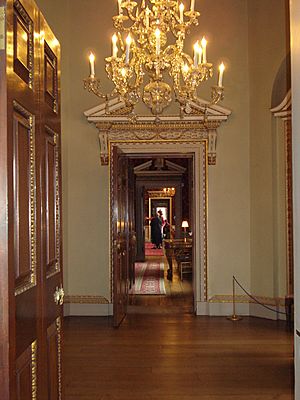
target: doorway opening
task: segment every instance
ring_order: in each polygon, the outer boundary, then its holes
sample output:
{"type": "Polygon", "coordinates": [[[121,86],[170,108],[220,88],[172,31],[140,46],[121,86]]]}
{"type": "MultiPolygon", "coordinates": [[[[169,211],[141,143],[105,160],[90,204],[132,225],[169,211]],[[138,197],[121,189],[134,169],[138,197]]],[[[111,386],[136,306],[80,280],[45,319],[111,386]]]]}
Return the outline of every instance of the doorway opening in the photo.
{"type": "MultiPolygon", "coordinates": [[[[130,296],[132,290],[136,301],[135,284],[136,274],[135,267],[137,262],[143,263],[145,259],[146,236],[147,218],[149,223],[149,204],[145,200],[150,198],[150,191],[169,191],[174,189],[177,195],[167,197],[175,197],[172,201],[172,226],[174,233],[173,237],[168,240],[164,239],[163,253],[165,257],[164,274],[166,269],[167,279],[178,271],[181,281],[181,272],[179,262],[190,262],[182,265],[188,269],[183,274],[182,281],[191,281],[193,300],[191,310],[198,315],[205,315],[207,303],[207,141],[201,138],[191,141],[187,140],[161,141],[111,141],[109,149],[110,159],[110,216],[111,238],[110,242],[111,278],[111,296],[113,303],[114,326],[119,326],[127,313],[130,296]],[[190,259],[177,261],[174,253],[178,248],[188,248],[190,259]],[[168,261],[175,257],[174,272],[172,263],[168,261]],[[184,226],[183,221],[189,224],[184,226]]],[[[150,211],[152,207],[152,196],[151,202],[150,211]]],[[[158,308],[162,309],[161,304],[158,308]]]]}
{"type": "Polygon", "coordinates": [[[193,272],[193,193],[192,189],[194,177],[193,158],[192,154],[151,154],[130,158],[129,164],[133,171],[135,198],[134,204],[135,212],[135,231],[137,232],[136,255],[131,274],[128,312],[192,313],[194,309],[193,272]],[[188,228],[182,227],[183,221],[188,224],[188,228]]]}

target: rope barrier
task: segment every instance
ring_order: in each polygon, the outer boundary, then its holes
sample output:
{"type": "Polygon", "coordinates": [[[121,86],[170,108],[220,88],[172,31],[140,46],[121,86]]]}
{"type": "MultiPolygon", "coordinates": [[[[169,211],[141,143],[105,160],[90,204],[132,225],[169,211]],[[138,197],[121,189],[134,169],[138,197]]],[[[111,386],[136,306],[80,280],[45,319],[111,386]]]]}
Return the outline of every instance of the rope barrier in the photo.
{"type": "Polygon", "coordinates": [[[275,310],[268,306],[260,302],[253,296],[249,293],[248,293],[246,289],[244,289],[242,285],[239,283],[235,277],[234,275],[233,278],[233,279],[238,286],[252,299],[258,304],[266,308],[267,309],[276,313],[286,315],[286,314],[287,313],[276,310],[275,310]]]}

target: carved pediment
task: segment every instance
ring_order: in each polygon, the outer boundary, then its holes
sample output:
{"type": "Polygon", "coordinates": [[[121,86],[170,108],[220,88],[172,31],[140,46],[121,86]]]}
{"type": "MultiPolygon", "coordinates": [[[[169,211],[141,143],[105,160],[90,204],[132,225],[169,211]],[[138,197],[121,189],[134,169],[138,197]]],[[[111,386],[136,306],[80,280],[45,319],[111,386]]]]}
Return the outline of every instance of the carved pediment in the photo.
{"type": "Polygon", "coordinates": [[[226,121],[231,112],[231,111],[218,105],[212,105],[207,101],[200,99],[201,105],[191,101],[187,107],[185,107],[184,112],[180,115],[162,115],[158,117],[151,115],[144,116],[142,115],[130,115],[132,112],[132,107],[126,105],[120,96],[116,96],[116,97],[106,101],[103,103],[83,113],[89,122],[97,123],[101,122],[110,123],[119,123],[131,121],[137,123],[165,122],[176,121],[203,121],[205,120],[210,121],[214,120],[221,121],[226,121]]]}
{"type": "Polygon", "coordinates": [[[181,176],[186,172],[186,168],[172,162],[168,160],[164,160],[163,158],[155,158],[151,160],[143,163],[139,165],[134,168],[134,174],[138,176],[162,176],[160,177],[167,176],[167,177],[174,176],[181,176]]]}
{"type": "Polygon", "coordinates": [[[158,116],[148,115],[137,115],[132,112],[132,108],[127,106],[120,96],[116,96],[89,110],[84,113],[88,121],[95,124],[99,131],[100,151],[102,165],[107,165],[109,161],[108,155],[109,143],[112,141],[166,141],[173,140],[178,141],[189,140],[208,140],[208,163],[213,166],[216,162],[216,154],[217,130],[221,123],[227,121],[231,111],[219,105],[213,105],[201,99],[201,103],[191,102],[177,115],[162,115],[158,116]]]}

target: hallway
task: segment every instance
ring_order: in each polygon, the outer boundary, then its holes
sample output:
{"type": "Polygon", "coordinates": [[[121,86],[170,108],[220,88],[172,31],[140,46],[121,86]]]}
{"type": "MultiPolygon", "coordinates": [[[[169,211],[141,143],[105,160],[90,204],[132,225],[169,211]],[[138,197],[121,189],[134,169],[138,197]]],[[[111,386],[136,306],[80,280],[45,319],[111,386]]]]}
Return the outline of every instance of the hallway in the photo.
{"type": "Polygon", "coordinates": [[[161,256],[147,256],[145,262],[164,262],[164,282],[166,293],[166,295],[141,295],[129,294],[129,302],[128,313],[138,314],[137,313],[145,314],[143,313],[158,314],[176,314],[193,313],[194,308],[193,289],[193,283],[191,274],[183,280],[180,279],[179,268],[175,259],[172,260],[173,270],[173,278],[170,282],[167,277],[167,272],[169,267],[167,259],[165,255],[161,256]]]}
{"type": "Polygon", "coordinates": [[[128,315],[120,329],[112,329],[110,318],[74,317],[65,319],[65,357],[64,361],[66,392],[66,400],[222,400],[293,400],[293,350],[292,335],[286,331],[284,323],[252,318],[246,318],[236,324],[221,317],[196,317],[187,314],[183,315],[128,315]]]}

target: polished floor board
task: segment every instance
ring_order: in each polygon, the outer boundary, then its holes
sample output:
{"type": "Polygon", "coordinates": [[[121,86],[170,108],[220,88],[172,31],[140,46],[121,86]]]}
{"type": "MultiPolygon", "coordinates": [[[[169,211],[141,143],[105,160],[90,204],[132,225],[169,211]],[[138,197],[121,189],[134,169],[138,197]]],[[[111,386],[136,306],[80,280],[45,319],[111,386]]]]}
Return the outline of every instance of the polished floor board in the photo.
{"type": "Polygon", "coordinates": [[[191,315],[143,315],[135,314],[128,316],[119,329],[112,329],[110,318],[70,317],[65,320],[65,354],[66,400],[197,400],[293,400],[293,349],[291,332],[286,331],[284,323],[252,318],[246,318],[236,324],[221,317],[195,317],[191,315]]]}

